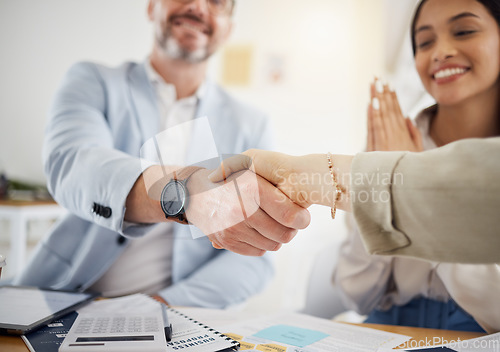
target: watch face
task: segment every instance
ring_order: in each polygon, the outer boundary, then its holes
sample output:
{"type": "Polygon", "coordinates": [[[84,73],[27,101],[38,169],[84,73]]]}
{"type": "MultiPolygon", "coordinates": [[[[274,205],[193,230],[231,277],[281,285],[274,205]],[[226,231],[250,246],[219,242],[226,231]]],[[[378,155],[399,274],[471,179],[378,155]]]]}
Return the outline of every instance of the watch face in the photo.
{"type": "Polygon", "coordinates": [[[167,216],[176,216],[182,211],[185,204],[186,196],[184,185],[178,181],[174,180],[168,183],[165,187],[162,192],[161,199],[161,205],[163,210],[167,216]]]}

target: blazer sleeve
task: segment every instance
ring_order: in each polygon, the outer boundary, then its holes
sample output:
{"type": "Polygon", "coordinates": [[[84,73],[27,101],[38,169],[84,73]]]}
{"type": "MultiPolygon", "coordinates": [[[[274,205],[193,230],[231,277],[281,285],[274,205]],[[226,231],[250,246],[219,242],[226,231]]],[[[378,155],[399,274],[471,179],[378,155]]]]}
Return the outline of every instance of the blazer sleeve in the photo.
{"type": "Polygon", "coordinates": [[[498,232],[500,225],[500,137],[487,139],[471,139],[455,142],[441,148],[420,153],[394,152],[361,153],[354,158],[351,171],[352,203],[353,212],[366,246],[370,253],[378,254],[411,256],[433,261],[446,262],[479,263],[493,263],[500,262],[500,236],[498,232]]]}
{"type": "Polygon", "coordinates": [[[141,172],[140,160],[115,148],[112,132],[106,114],[108,106],[105,84],[96,66],[89,63],[78,63],[71,67],[66,75],[49,111],[49,120],[45,136],[43,151],[43,161],[49,190],[57,202],[79,217],[109,229],[122,233],[126,197],[141,172]]]}

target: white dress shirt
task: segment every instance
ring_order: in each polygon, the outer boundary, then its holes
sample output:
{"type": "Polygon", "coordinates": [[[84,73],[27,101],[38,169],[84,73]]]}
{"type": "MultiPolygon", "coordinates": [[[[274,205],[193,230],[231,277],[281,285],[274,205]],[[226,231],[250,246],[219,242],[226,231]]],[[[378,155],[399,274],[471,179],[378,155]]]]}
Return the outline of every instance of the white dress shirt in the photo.
{"type": "MultiPolygon", "coordinates": [[[[412,258],[371,255],[367,253],[356,225],[351,217],[351,231],[341,246],[339,260],[334,275],[334,281],[347,307],[361,314],[368,314],[374,309],[386,310],[395,305],[404,305],[417,297],[422,297],[444,302],[452,298],[458,305],[472,316],[487,332],[500,331],[500,305],[497,300],[500,295],[500,266],[496,264],[490,265],[455,264],[430,262],[412,258]]],[[[429,135],[429,127],[435,112],[435,105],[421,112],[416,119],[416,124],[422,134],[424,150],[435,149],[436,145],[429,135]]]]}

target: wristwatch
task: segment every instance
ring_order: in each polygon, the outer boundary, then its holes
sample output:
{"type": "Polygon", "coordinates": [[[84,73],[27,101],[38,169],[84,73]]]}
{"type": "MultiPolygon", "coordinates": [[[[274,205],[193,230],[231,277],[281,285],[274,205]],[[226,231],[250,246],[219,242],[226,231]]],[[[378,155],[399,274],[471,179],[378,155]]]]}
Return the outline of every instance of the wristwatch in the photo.
{"type": "Polygon", "coordinates": [[[192,166],[184,168],[177,172],[174,172],[174,176],[164,187],[160,196],[160,204],[166,218],[184,224],[189,224],[185,214],[188,203],[188,194],[187,183],[192,174],[202,168],[192,166]]]}

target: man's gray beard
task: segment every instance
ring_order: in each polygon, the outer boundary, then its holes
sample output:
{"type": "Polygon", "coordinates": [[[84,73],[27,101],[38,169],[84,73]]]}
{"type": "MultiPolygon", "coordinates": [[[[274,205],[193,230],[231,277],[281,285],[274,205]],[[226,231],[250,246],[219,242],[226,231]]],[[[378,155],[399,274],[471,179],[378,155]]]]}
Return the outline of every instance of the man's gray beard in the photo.
{"type": "Polygon", "coordinates": [[[189,63],[199,63],[207,60],[210,56],[206,47],[191,51],[186,50],[181,47],[175,38],[170,37],[164,41],[159,43],[164,52],[169,58],[177,60],[181,60],[185,61],[189,63]]]}

